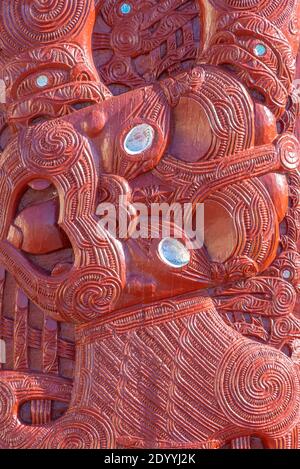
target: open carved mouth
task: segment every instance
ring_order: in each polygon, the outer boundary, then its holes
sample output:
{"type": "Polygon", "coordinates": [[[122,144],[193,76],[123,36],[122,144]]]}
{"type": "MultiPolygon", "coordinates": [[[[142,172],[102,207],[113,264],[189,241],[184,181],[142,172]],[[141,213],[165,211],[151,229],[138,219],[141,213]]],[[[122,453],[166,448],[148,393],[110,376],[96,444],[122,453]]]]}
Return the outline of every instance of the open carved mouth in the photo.
{"type": "Polygon", "coordinates": [[[13,166],[20,169],[18,174],[10,169],[10,160],[5,151],[2,160],[2,199],[6,209],[2,211],[2,226],[1,257],[7,269],[14,274],[28,296],[51,316],[67,318],[65,312],[78,311],[78,320],[87,317],[91,320],[110,309],[120,294],[124,277],[121,248],[103,229],[99,228],[95,211],[98,178],[93,155],[87,142],[67,121],[46,121],[23,132],[22,138],[10,144],[8,152],[14,145],[13,158],[13,166]],[[54,266],[50,275],[41,271],[37,258],[31,257],[40,254],[47,254],[58,247],[63,248],[73,265],[54,266]],[[36,188],[45,186],[43,193],[46,201],[26,207],[29,192],[38,196],[36,188]],[[50,236],[46,240],[47,248],[40,244],[33,248],[31,236],[36,237],[46,233],[50,236]],[[33,210],[38,216],[35,227],[30,220],[33,210]],[[19,148],[24,144],[29,145],[26,155],[19,148]],[[32,228],[36,230],[31,235],[27,232],[32,228]]]}

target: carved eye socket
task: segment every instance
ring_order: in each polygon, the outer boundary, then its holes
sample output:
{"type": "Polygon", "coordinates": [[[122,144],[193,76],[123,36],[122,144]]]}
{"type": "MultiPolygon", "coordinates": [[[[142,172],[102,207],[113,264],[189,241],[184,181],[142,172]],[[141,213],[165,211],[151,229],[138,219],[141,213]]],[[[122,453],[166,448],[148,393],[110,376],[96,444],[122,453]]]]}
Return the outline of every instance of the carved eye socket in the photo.
{"type": "Polygon", "coordinates": [[[174,268],[181,268],[187,265],[190,261],[190,252],[183,243],[176,239],[170,238],[165,238],[159,243],[158,250],[159,255],[162,261],[166,264],[174,268]]]}
{"type": "Polygon", "coordinates": [[[238,41],[239,45],[245,49],[245,50],[251,54],[253,54],[258,58],[263,59],[269,66],[273,66],[277,67],[277,59],[276,55],[273,50],[272,44],[270,43],[261,42],[261,39],[257,38],[250,38],[246,36],[239,36],[238,41]]]}
{"type": "Polygon", "coordinates": [[[155,136],[155,130],[151,125],[147,124],[141,124],[132,128],[125,137],[124,146],[125,151],[130,155],[137,155],[142,153],[151,147],[155,136]]]}
{"type": "Polygon", "coordinates": [[[17,98],[22,98],[25,96],[39,92],[42,92],[52,87],[60,86],[68,82],[69,73],[65,70],[60,70],[56,69],[48,70],[48,69],[43,72],[37,73],[33,73],[24,78],[21,82],[15,83],[13,93],[16,93],[17,98]]]}

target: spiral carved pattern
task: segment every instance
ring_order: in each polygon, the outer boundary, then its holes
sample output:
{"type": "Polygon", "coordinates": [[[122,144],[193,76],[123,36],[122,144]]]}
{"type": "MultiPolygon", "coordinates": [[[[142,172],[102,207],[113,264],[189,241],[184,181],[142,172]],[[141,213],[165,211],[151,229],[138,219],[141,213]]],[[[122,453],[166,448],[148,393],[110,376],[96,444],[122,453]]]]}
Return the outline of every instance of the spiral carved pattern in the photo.
{"type": "Polygon", "coordinates": [[[124,60],[116,59],[110,63],[109,68],[109,74],[112,78],[112,79],[116,81],[125,78],[130,73],[130,69],[129,64],[124,60]]]}
{"type": "Polygon", "coordinates": [[[244,428],[251,429],[262,432],[266,435],[273,437],[282,436],[296,425],[299,418],[299,393],[300,389],[298,373],[292,362],[283,354],[273,349],[265,347],[255,343],[246,341],[241,339],[230,347],[222,359],[217,371],[215,383],[216,389],[216,396],[219,404],[230,422],[244,428]]]}
{"type": "Polygon", "coordinates": [[[220,9],[228,11],[229,10],[261,12],[268,12],[270,16],[272,16],[272,12],[276,12],[283,10],[291,9],[295,5],[295,0],[211,0],[211,3],[220,9]]]}
{"type": "Polygon", "coordinates": [[[92,0],[33,0],[29,2],[26,0],[3,0],[0,15],[6,20],[1,22],[0,28],[2,48],[8,51],[22,51],[27,46],[53,43],[79,33],[85,24],[92,7],[92,0]]]}
{"type": "Polygon", "coordinates": [[[126,24],[122,24],[122,26],[113,31],[111,40],[113,49],[117,50],[121,55],[129,56],[135,54],[139,50],[140,46],[140,36],[137,30],[134,30],[133,25],[130,23],[126,24]]]}
{"type": "Polygon", "coordinates": [[[54,121],[48,121],[33,128],[31,132],[27,135],[24,153],[25,163],[27,167],[34,171],[41,172],[45,175],[53,175],[58,174],[72,167],[81,155],[83,148],[84,140],[80,134],[76,131],[72,125],[62,120],[56,120],[54,121]]]}
{"type": "Polygon", "coordinates": [[[279,319],[274,322],[274,335],[279,338],[284,340],[287,337],[292,333],[293,329],[293,322],[290,317],[284,317],[279,319]]]}
{"type": "Polygon", "coordinates": [[[108,447],[112,447],[112,436],[109,428],[90,412],[81,410],[80,413],[71,413],[60,422],[59,431],[54,431],[50,433],[47,439],[42,445],[43,449],[104,449],[108,447]]]}
{"type": "Polygon", "coordinates": [[[298,139],[294,135],[290,134],[285,134],[278,140],[277,144],[282,166],[288,170],[292,170],[297,169],[299,165],[300,153],[300,147],[298,139]]]}
{"type": "Polygon", "coordinates": [[[14,395],[13,394],[9,386],[3,382],[0,382],[0,423],[1,427],[5,427],[12,418],[12,411],[15,401],[14,395]]]}
{"type": "Polygon", "coordinates": [[[245,13],[253,12],[253,13],[264,17],[273,22],[277,27],[281,28],[289,23],[290,23],[290,28],[294,28],[291,20],[296,3],[296,0],[210,0],[211,3],[218,9],[227,13],[230,11],[245,13]]]}
{"type": "Polygon", "coordinates": [[[92,320],[109,311],[111,307],[119,297],[121,292],[121,283],[115,274],[108,269],[94,266],[93,267],[82,269],[70,276],[66,282],[62,284],[58,293],[58,309],[69,321],[72,317],[75,322],[92,320]]]}
{"type": "Polygon", "coordinates": [[[296,303],[296,293],[294,287],[290,284],[286,282],[280,282],[277,287],[276,292],[274,296],[274,313],[279,316],[292,312],[296,303]]]}

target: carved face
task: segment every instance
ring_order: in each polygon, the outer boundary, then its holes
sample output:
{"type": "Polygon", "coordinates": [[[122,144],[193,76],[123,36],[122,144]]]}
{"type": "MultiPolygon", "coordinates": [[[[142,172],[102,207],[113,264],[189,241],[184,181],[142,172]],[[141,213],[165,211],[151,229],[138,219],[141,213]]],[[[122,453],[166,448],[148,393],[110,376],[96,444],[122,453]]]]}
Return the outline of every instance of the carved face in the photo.
{"type": "MultiPolygon", "coordinates": [[[[248,13],[234,13],[218,20],[216,33],[210,39],[211,47],[202,53],[209,64],[199,65],[159,82],[113,97],[97,76],[88,44],[94,13],[91,2],[76,1],[67,21],[62,4],[57,2],[55,29],[59,18],[63,18],[56,33],[49,28],[45,33],[37,27],[39,15],[43,15],[42,5],[35,1],[24,17],[19,2],[5,5],[5,16],[20,18],[20,26],[11,33],[8,22],[1,25],[4,46],[7,56],[13,40],[14,51],[20,53],[3,68],[8,89],[7,122],[10,130],[15,133],[4,150],[1,162],[1,259],[33,301],[48,313],[68,321],[84,322],[140,302],[141,295],[146,303],[251,277],[265,270],[275,258],[279,243],[279,225],[287,213],[288,189],[285,173],[298,165],[297,142],[291,135],[279,135],[275,120],[280,116],[291,83],[292,51],[287,41],[278,29],[276,45],[256,30],[248,13]],[[204,245],[188,251],[185,231],[173,243],[161,233],[158,223],[156,236],[148,235],[137,239],[128,232],[126,237],[113,236],[101,222],[98,204],[110,202],[119,213],[120,196],[125,202],[125,217],[136,226],[142,219],[134,204],[143,202],[149,209],[158,203],[192,204],[190,218],[194,217],[197,204],[204,203],[204,245]],[[61,250],[61,260],[46,267],[42,257],[61,250]],[[278,60],[287,60],[281,76],[274,75],[278,60]],[[253,60],[253,68],[243,72],[245,56],[253,60]],[[76,32],[79,39],[75,45],[71,38],[76,32]],[[30,30],[30,49],[26,39],[30,30]],[[274,97],[272,82],[278,89],[274,97]],[[39,41],[43,47],[33,48],[39,41]],[[242,39],[251,33],[251,40],[242,39]],[[240,57],[233,66],[234,56],[240,57]]],[[[142,21],[134,28],[139,12],[126,11],[118,4],[112,35],[112,46],[117,56],[135,57],[139,52],[142,21]],[[136,42],[126,36],[127,28],[134,35],[136,42]]],[[[114,22],[107,6],[101,21],[114,22]]],[[[156,10],[154,1],[153,12],[163,25],[164,16],[156,10]]],[[[269,21],[257,16],[256,21],[266,28],[269,21]]],[[[174,230],[175,220],[166,222],[174,230]]]]}
{"type": "Polygon", "coordinates": [[[6,103],[1,106],[0,143],[0,324],[10,344],[11,363],[0,374],[0,446],[39,447],[93,447],[139,446],[176,447],[219,447],[233,440],[237,448],[256,434],[274,448],[298,439],[290,434],[299,421],[300,396],[298,374],[300,325],[296,308],[296,294],[299,290],[300,266],[297,244],[299,237],[299,144],[294,133],[297,106],[293,100],[292,87],[299,36],[296,24],[298,8],[296,0],[208,0],[204,1],[172,0],[103,1],[83,0],[2,0],[0,7],[0,77],[6,85],[6,103]],[[50,426],[55,404],[72,402],[65,415],[50,426]],[[20,407],[31,405],[31,426],[22,424],[20,407]],[[2,319],[1,293],[14,313],[2,319]],[[76,373],[66,372],[65,360],[73,361],[76,348],[76,373]],[[185,230],[184,214],[201,243],[192,243],[193,230],[185,230]],[[198,226],[197,210],[201,203],[205,213],[198,226]],[[10,302],[10,291],[17,291],[13,309],[10,302]],[[69,337],[75,328],[75,348],[69,337]],[[71,397],[71,383],[64,378],[75,378],[71,397]],[[40,351],[41,360],[28,350],[40,351]],[[293,359],[285,356],[287,346],[293,359]]]}

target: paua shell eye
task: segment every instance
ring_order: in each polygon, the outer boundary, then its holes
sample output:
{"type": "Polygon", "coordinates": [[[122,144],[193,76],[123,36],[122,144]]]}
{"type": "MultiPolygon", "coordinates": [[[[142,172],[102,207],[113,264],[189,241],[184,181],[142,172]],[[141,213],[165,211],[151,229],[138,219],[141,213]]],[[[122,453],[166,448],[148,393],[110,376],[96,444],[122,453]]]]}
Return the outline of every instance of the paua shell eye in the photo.
{"type": "Polygon", "coordinates": [[[120,12],[125,15],[126,15],[130,13],[132,9],[132,6],[128,3],[122,3],[120,7],[120,12]]]}
{"type": "Polygon", "coordinates": [[[141,124],[132,128],[127,134],[125,138],[124,144],[124,148],[126,152],[130,155],[137,155],[142,153],[151,147],[155,136],[155,130],[151,125],[147,124],[141,124]]]}
{"type": "Polygon", "coordinates": [[[159,244],[158,248],[158,252],[161,259],[164,263],[174,268],[181,268],[187,265],[190,261],[190,252],[182,242],[176,239],[170,238],[164,238],[159,244]]]}
{"type": "Polygon", "coordinates": [[[256,56],[261,57],[265,56],[267,52],[267,48],[264,44],[260,43],[254,47],[254,52],[256,56]]]}
{"type": "Polygon", "coordinates": [[[47,86],[49,84],[49,80],[47,76],[45,75],[39,75],[36,79],[36,83],[39,88],[43,88],[47,86]]]}

